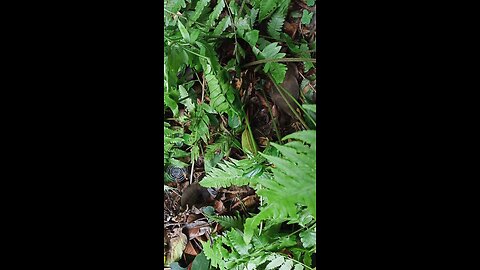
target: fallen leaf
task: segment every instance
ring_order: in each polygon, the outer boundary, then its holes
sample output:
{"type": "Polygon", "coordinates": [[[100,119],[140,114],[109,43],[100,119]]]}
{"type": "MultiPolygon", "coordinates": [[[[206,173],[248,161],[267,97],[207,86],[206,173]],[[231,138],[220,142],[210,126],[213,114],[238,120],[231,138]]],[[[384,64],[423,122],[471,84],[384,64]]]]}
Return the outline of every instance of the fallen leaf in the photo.
{"type": "Polygon", "coordinates": [[[194,255],[192,256],[197,256],[198,253],[192,244],[191,241],[189,241],[186,246],[184,252],[185,254],[194,255]]]}
{"type": "Polygon", "coordinates": [[[294,38],[295,35],[297,31],[298,27],[299,26],[295,23],[291,23],[287,21],[284,22],[284,27],[285,33],[287,33],[290,37],[294,38]]]}
{"type": "Polygon", "coordinates": [[[225,209],[223,202],[219,200],[215,200],[214,207],[215,211],[220,214],[224,213],[225,209]]]}
{"type": "Polygon", "coordinates": [[[168,248],[165,263],[166,265],[170,265],[170,264],[179,260],[180,259],[187,244],[187,239],[186,235],[180,232],[179,234],[171,239],[168,245],[168,248]]]}

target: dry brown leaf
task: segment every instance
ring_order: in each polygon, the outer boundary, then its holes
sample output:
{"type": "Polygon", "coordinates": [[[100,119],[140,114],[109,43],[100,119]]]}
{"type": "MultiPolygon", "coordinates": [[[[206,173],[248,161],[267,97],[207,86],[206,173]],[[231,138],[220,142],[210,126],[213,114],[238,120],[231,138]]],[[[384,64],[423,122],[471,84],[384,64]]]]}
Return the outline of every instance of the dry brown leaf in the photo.
{"type": "Polygon", "coordinates": [[[193,213],[189,215],[188,214],[187,221],[185,222],[190,223],[191,223],[203,217],[203,215],[194,213],[193,213]]]}
{"type": "Polygon", "coordinates": [[[222,201],[218,200],[215,200],[214,204],[214,208],[216,212],[220,214],[224,213],[225,209],[226,210],[222,201]]]}
{"type": "Polygon", "coordinates": [[[184,252],[186,254],[192,255],[197,257],[198,253],[192,244],[191,241],[189,241],[186,246],[184,252]]]}
{"type": "Polygon", "coordinates": [[[285,21],[284,24],[284,29],[285,33],[287,33],[290,37],[294,38],[295,35],[297,31],[298,27],[299,26],[295,23],[291,23],[287,21],[285,21]]]}
{"type": "Polygon", "coordinates": [[[188,229],[188,239],[190,240],[197,237],[211,232],[211,228],[208,226],[203,226],[201,227],[196,227],[188,229]]]}
{"type": "Polygon", "coordinates": [[[255,206],[259,201],[258,197],[255,195],[252,195],[245,197],[243,200],[244,203],[247,208],[255,206]]]}
{"type": "Polygon", "coordinates": [[[251,195],[244,198],[240,201],[236,202],[232,207],[232,209],[234,209],[239,206],[243,204],[244,205],[248,208],[254,206],[258,203],[258,197],[255,195],[251,195]]]}

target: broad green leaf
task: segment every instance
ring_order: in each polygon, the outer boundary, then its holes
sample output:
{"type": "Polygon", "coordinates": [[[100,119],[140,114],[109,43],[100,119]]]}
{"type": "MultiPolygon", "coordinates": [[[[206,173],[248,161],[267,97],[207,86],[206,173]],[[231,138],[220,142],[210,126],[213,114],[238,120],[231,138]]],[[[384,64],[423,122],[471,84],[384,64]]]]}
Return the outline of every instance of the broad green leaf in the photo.
{"type": "Polygon", "coordinates": [[[205,252],[200,252],[195,258],[192,264],[191,270],[204,270],[209,269],[210,265],[210,262],[206,257],[204,253],[205,252]]]}
{"type": "Polygon", "coordinates": [[[183,39],[189,43],[190,43],[190,36],[188,32],[185,27],[179,19],[178,23],[178,27],[183,38],[183,39]]]}

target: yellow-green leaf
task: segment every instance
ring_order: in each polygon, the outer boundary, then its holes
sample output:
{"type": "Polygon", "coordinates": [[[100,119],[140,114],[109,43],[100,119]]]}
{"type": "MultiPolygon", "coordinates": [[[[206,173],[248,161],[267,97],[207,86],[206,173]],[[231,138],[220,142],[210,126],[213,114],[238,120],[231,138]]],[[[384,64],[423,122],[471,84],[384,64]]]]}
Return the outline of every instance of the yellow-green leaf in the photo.
{"type": "Polygon", "coordinates": [[[188,241],[186,235],[180,232],[179,235],[171,239],[169,245],[166,258],[166,265],[170,265],[173,262],[178,261],[181,257],[186,246],[188,241]]]}
{"type": "Polygon", "coordinates": [[[254,154],[255,156],[256,152],[256,148],[255,141],[253,141],[252,137],[249,132],[246,128],[242,134],[242,147],[244,151],[244,152],[248,152],[254,154]]]}

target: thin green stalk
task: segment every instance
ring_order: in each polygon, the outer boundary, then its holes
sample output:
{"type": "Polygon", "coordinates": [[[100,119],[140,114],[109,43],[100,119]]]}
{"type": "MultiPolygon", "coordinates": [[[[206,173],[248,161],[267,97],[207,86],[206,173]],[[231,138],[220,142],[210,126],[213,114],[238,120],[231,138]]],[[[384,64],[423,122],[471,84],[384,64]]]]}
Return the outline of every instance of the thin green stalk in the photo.
{"type": "Polygon", "coordinates": [[[247,113],[245,118],[246,124],[248,131],[250,139],[253,145],[254,155],[257,155],[258,152],[255,140],[254,139],[253,134],[251,128],[249,124],[249,120],[248,113],[247,113]]]}
{"type": "Polygon", "coordinates": [[[267,74],[269,78],[274,84],[280,94],[285,101],[288,106],[297,119],[299,120],[304,127],[304,128],[308,130],[309,129],[305,122],[304,121],[293,108],[291,104],[290,106],[290,102],[287,102],[288,101],[285,95],[286,91],[287,92],[281,85],[277,84],[271,75],[272,74],[267,74]]]}

